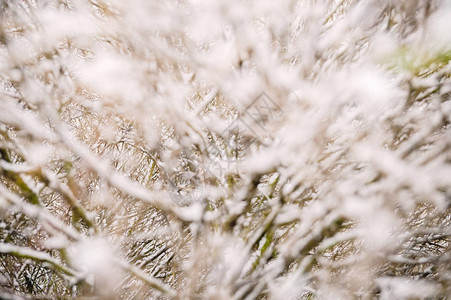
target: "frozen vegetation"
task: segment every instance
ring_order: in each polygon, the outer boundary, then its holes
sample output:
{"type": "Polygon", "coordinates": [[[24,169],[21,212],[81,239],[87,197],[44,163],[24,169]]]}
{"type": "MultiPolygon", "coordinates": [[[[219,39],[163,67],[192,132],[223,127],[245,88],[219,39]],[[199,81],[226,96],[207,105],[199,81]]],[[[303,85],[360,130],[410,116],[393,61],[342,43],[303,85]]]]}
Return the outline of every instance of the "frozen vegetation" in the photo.
{"type": "Polygon", "coordinates": [[[0,298],[167,299],[445,299],[451,294],[451,0],[167,0],[0,0],[0,298]]]}

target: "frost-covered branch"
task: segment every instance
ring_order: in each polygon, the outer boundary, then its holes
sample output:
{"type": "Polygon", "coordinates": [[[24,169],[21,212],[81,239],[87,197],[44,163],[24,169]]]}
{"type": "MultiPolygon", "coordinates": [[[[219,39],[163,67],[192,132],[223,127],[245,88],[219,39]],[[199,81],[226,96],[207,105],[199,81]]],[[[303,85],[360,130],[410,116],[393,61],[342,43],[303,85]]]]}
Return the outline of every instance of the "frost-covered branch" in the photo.
{"type": "Polygon", "coordinates": [[[371,299],[444,298],[451,293],[449,272],[451,183],[450,176],[451,69],[450,4],[443,0],[293,1],[224,1],[64,0],[22,1],[0,0],[0,193],[0,294],[31,297],[154,299],[159,297],[213,299],[305,299],[360,298],[371,299]]]}
{"type": "Polygon", "coordinates": [[[60,262],[44,252],[32,250],[26,247],[20,247],[12,245],[6,244],[0,244],[0,254],[7,254],[15,256],[19,258],[23,258],[35,260],[49,265],[57,270],[62,272],[70,276],[77,277],[77,272],[65,266],[60,262]]]}

